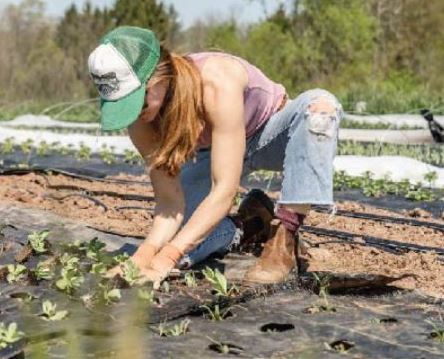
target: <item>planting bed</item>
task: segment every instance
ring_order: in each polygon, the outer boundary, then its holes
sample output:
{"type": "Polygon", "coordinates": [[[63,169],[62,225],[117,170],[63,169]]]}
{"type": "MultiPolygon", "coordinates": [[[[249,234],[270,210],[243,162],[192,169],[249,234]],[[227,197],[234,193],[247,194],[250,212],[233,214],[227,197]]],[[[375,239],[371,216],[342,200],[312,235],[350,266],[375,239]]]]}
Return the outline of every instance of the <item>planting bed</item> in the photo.
{"type": "MultiPolygon", "coordinates": [[[[301,233],[299,256],[299,273],[294,272],[285,284],[273,286],[244,287],[240,281],[245,271],[256,259],[249,253],[231,253],[223,258],[213,258],[192,271],[176,273],[157,292],[147,287],[128,287],[124,279],[105,281],[96,265],[103,262],[110,266],[116,261],[112,256],[126,252],[131,254],[150,229],[154,202],[152,188],[140,165],[123,162],[123,157],[111,166],[94,157],[87,161],[51,156],[32,164],[34,169],[18,168],[16,159],[9,157],[0,170],[0,225],[0,266],[22,263],[26,268],[17,281],[8,282],[8,275],[18,267],[0,269],[0,323],[16,323],[26,336],[1,350],[0,356],[11,357],[25,349],[25,355],[55,358],[69,354],[75,357],[148,357],[220,357],[333,358],[343,351],[353,358],[441,358],[444,354],[444,338],[442,314],[444,291],[444,226],[442,201],[428,202],[430,212],[412,209],[423,204],[396,197],[396,209],[384,205],[384,198],[374,199],[372,205],[363,202],[369,199],[355,192],[346,190],[336,193],[338,200],[338,211],[334,216],[325,208],[314,208],[301,233]],[[64,252],[79,257],[77,272],[85,280],[68,294],[55,283],[62,277],[64,252]],[[221,295],[201,271],[206,266],[219,269],[236,289],[221,295]],[[39,254],[28,249],[29,233],[48,229],[49,250],[39,254]],[[57,311],[68,310],[68,318],[50,321],[41,306],[45,299],[57,304],[57,311]],[[39,262],[54,263],[54,278],[35,280],[35,271],[39,262]],[[86,245],[97,237],[106,247],[86,245]],[[120,289],[120,299],[113,295],[112,289],[120,289]],[[212,315],[226,317],[219,321],[209,319],[212,315]]],[[[250,186],[266,188],[272,198],[276,198],[279,176],[265,180],[259,176],[244,181],[241,195],[250,186]]]]}

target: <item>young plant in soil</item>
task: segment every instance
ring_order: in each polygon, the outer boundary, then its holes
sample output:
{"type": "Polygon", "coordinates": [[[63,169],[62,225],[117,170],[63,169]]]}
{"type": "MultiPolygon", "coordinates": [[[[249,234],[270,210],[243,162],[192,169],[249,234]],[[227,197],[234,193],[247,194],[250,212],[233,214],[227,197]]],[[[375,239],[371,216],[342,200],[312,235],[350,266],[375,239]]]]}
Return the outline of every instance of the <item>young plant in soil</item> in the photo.
{"type": "Polygon", "coordinates": [[[206,280],[212,285],[212,289],[217,296],[229,296],[238,290],[235,286],[228,287],[228,283],[226,278],[217,268],[214,270],[208,267],[206,267],[202,272],[206,280]]]}
{"type": "Polygon", "coordinates": [[[126,253],[119,254],[115,256],[112,258],[115,264],[116,263],[118,265],[122,264],[129,260],[130,256],[125,252],[126,253]]]}
{"type": "Polygon", "coordinates": [[[320,294],[318,294],[321,299],[321,304],[313,305],[305,309],[304,312],[309,314],[313,314],[321,312],[336,312],[336,308],[329,303],[328,299],[328,295],[329,281],[330,279],[328,275],[324,276],[319,276],[315,273],[312,273],[316,281],[316,285],[320,294]]]}
{"type": "Polygon", "coordinates": [[[37,155],[42,157],[48,155],[49,151],[51,150],[51,146],[45,141],[41,141],[38,146],[36,150],[36,153],[37,155]]]}
{"type": "Polygon", "coordinates": [[[57,311],[57,304],[53,303],[49,300],[45,300],[42,304],[42,309],[43,313],[39,316],[43,319],[47,321],[58,321],[66,318],[68,314],[68,310],[57,311]]]}
{"type": "Polygon", "coordinates": [[[185,282],[186,286],[190,288],[194,288],[197,287],[197,281],[194,273],[192,272],[187,272],[184,277],[185,282]]]}
{"type": "Polygon", "coordinates": [[[108,285],[99,285],[102,291],[101,294],[101,299],[103,299],[106,305],[109,305],[118,302],[121,298],[121,294],[120,289],[116,288],[111,288],[110,289],[108,285]]]}
{"type": "Polygon", "coordinates": [[[7,273],[6,279],[8,283],[13,283],[21,280],[25,278],[27,270],[28,269],[24,266],[20,264],[15,265],[13,264],[9,264],[8,266],[7,264],[8,275],[7,273]]]}
{"type": "Polygon", "coordinates": [[[23,338],[25,334],[23,332],[19,331],[16,323],[12,322],[7,327],[4,323],[0,323],[0,348],[3,349],[16,342],[23,338]]]}
{"type": "Polygon", "coordinates": [[[11,137],[9,137],[5,139],[5,140],[2,144],[1,150],[1,154],[3,154],[4,155],[13,153],[15,144],[14,141],[15,140],[11,137]]]}
{"type": "Polygon", "coordinates": [[[122,278],[131,286],[133,286],[137,281],[140,277],[140,271],[138,267],[130,260],[128,260],[123,264],[122,273],[122,278]]]}
{"type": "Polygon", "coordinates": [[[36,267],[32,272],[35,277],[35,279],[39,281],[42,280],[49,280],[53,279],[54,275],[52,267],[46,263],[42,262],[39,262],[36,267]]]}
{"type": "Polygon", "coordinates": [[[140,288],[137,293],[138,297],[139,298],[151,304],[152,303],[153,303],[155,299],[154,294],[155,293],[151,290],[140,288]]]}
{"type": "Polygon", "coordinates": [[[81,244],[78,249],[85,251],[86,255],[86,257],[91,259],[95,261],[100,261],[103,253],[102,250],[107,245],[96,238],[93,238],[92,240],[86,243],[81,244]]]}
{"type": "Polygon", "coordinates": [[[425,321],[430,324],[433,328],[434,329],[430,332],[429,337],[440,342],[440,343],[444,343],[444,327],[441,322],[441,325],[438,325],[437,323],[430,320],[425,321]]]}
{"type": "Polygon", "coordinates": [[[221,321],[232,315],[231,311],[229,307],[222,310],[220,310],[220,308],[218,304],[217,304],[212,307],[205,305],[203,305],[200,307],[206,310],[208,315],[212,321],[221,321]]]}
{"type": "Polygon", "coordinates": [[[72,294],[75,290],[79,288],[84,281],[84,277],[81,275],[77,269],[67,268],[65,267],[61,269],[61,277],[57,280],[55,284],[58,289],[68,294],[72,294]]]}
{"type": "Polygon", "coordinates": [[[42,254],[48,252],[48,243],[47,238],[50,232],[48,230],[44,230],[39,232],[34,232],[29,235],[28,236],[28,243],[31,247],[34,253],[37,254],[42,254]]]}
{"type": "Polygon", "coordinates": [[[164,323],[160,324],[157,330],[160,336],[165,337],[169,337],[174,336],[172,337],[180,336],[186,334],[189,330],[189,324],[192,322],[188,319],[183,319],[179,324],[171,325],[173,326],[168,326],[164,323]]]}
{"type": "Polygon", "coordinates": [[[26,154],[30,154],[32,147],[32,146],[34,142],[32,139],[28,139],[20,144],[20,148],[23,153],[26,154]]]}
{"type": "Polygon", "coordinates": [[[76,159],[81,160],[89,160],[91,157],[91,149],[83,143],[81,141],[79,150],[75,155],[76,159]]]}
{"type": "Polygon", "coordinates": [[[79,262],[80,260],[77,256],[67,253],[65,253],[60,257],[58,259],[63,268],[69,270],[77,270],[79,266],[79,262]]]}
{"type": "Polygon", "coordinates": [[[115,146],[111,146],[108,150],[108,148],[106,144],[103,144],[99,153],[99,155],[102,161],[107,164],[110,165],[114,163],[115,163],[115,155],[113,150],[115,146]]]}

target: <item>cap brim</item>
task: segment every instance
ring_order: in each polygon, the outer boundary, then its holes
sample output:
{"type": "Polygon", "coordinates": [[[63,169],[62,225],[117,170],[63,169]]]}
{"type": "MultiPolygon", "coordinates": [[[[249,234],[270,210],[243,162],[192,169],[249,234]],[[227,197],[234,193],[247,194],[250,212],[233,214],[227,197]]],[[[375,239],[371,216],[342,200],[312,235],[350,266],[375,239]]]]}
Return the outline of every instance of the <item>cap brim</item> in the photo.
{"type": "Polygon", "coordinates": [[[101,100],[101,129],[104,131],[120,130],[127,127],[137,119],[143,107],[145,96],[145,87],[141,85],[141,87],[127,96],[117,101],[111,101],[101,100]]]}

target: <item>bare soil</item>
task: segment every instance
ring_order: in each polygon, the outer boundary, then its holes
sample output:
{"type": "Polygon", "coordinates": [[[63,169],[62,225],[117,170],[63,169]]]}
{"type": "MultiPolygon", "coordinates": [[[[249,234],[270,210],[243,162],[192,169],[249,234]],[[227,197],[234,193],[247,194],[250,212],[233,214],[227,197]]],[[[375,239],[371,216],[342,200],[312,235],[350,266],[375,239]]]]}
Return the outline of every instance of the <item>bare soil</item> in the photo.
{"type": "MultiPolygon", "coordinates": [[[[151,214],[154,208],[154,194],[151,185],[96,182],[71,178],[63,175],[50,175],[28,174],[20,176],[0,176],[0,202],[8,203],[12,205],[44,209],[62,216],[82,221],[99,230],[110,231],[132,236],[147,236],[152,222],[151,214]],[[136,195],[148,197],[142,200],[119,199],[119,195],[136,195]],[[96,194],[100,191],[109,194],[96,194]],[[137,207],[132,209],[120,207],[137,207]]],[[[406,276],[393,284],[400,288],[418,290],[424,294],[444,298],[444,262],[439,260],[439,256],[432,253],[422,254],[410,252],[399,254],[394,254],[360,244],[340,243],[324,243],[337,238],[321,237],[303,232],[302,238],[314,244],[324,242],[317,247],[309,247],[305,255],[309,271],[333,271],[343,273],[363,273],[406,276]]],[[[321,228],[350,232],[359,235],[369,235],[397,241],[444,248],[444,236],[443,232],[424,227],[379,222],[312,211],[305,224],[321,228]]],[[[338,202],[338,209],[396,217],[415,218],[444,224],[443,220],[432,219],[426,212],[408,211],[404,215],[354,202],[338,202]]],[[[121,175],[115,178],[138,181],[150,181],[146,176],[121,175]]],[[[271,197],[276,197],[276,193],[270,193],[271,197]]]]}

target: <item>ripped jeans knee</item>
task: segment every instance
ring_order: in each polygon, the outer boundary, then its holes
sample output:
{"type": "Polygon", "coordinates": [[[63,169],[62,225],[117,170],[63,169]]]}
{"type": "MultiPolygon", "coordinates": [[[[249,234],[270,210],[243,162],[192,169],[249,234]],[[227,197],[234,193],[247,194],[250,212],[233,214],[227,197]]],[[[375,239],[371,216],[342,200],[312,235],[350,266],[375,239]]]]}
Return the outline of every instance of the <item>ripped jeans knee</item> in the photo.
{"type": "Polygon", "coordinates": [[[308,130],[311,134],[315,135],[318,140],[323,140],[335,138],[339,127],[339,123],[343,115],[342,106],[332,94],[324,90],[317,92],[309,101],[306,107],[305,113],[304,113],[308,130]]]}

